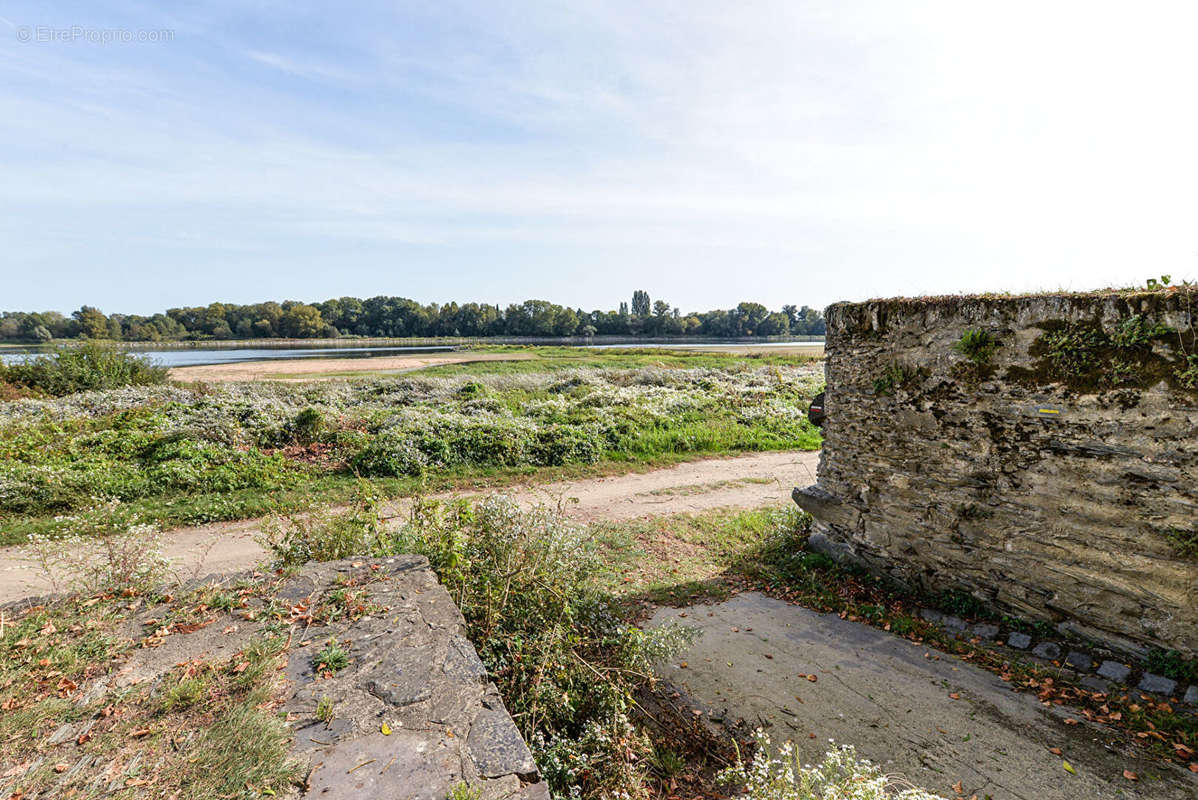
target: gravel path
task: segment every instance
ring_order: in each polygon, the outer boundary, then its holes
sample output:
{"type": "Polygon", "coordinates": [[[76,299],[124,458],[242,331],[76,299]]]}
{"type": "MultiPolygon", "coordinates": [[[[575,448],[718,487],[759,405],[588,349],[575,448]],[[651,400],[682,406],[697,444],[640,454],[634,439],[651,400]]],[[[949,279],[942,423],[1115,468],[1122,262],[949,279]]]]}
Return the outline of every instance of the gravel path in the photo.
{"type": "MultiPolygon", "coordinates": [[[[524,504],[565,500],[564,511],[568,516],[582,521],[623,520],[720,508],[751,508],[769,505],[789,505],[792,487],[814,483],[819,452],[802,451],[765,453],[690,462],[644,473],[514,487],[502,491],[524,504]]],[[[185,576],[250,569],[261,560],[264,551],[254,540],[262,521],[257,519],[174,529],[164,534],[165,554],[179,573],[185,576]]],[[[29,560],[29,550],[22,546],[0,547],[0,603],[48,593],[52,588],[29,560]]],[[[387,511],[391,515],[405,514],[406,502],[400,501],[387,511]]]]}

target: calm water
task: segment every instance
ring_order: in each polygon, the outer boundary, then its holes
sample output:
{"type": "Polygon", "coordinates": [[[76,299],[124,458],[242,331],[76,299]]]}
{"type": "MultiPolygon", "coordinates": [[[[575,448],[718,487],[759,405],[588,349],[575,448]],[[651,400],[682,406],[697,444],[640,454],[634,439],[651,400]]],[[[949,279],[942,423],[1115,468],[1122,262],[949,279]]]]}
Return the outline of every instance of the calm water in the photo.
{"type": "MultiPolygon", "coordinates": [[[[156,363],[168,367],[195,366],[269,360],[289,360],[313,358],[366,358],[456,351],[459,347],[453,345],[404,347],[383,345],[379,346],[347,347],[293,346],[249,348],[197,348],[133,351],[146,356],[156,363]]],[[[638,341],[597,344],[571,343],[564,346],[589,346],[596,349],[637,348],[646,347],[671,349],[712,348],[733,345],[751,345],[755,347],[821,347],[824,341],[763,342],[748,340],[738,340],[681,342],[673,340],[668,342],[654,341],[638,341]]],[[[36,355],[39,351],[33,347],[8,349],[0,352],[0,361],[7,363],[18,363],[36,355]]]]}

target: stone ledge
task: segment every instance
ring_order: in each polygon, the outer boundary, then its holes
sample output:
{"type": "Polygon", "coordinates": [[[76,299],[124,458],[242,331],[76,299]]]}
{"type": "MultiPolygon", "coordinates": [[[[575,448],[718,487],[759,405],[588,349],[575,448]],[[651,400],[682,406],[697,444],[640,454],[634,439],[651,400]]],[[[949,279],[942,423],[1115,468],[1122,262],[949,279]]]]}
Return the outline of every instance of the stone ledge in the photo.
{"type": "Polygon", "coordinates": [[[326,800],[406,797],[415,800],[443,800],[454,785],[464,782],[480,790],[485,800],[549,798],[530,752],[467,638],[463,617],[422,556],[398,556],[384,559],[360,559],[308,565],[286,583],[279,594],[289,602],[315,608],[335,589],[350,588],[369,612],[356,620],[345,619],[297,632],[286,670],[291,689],[285,707],[296,730],[295,750],[311,764],[305,796],[326,800]],[[349,652],[349,664],[332,676],[315,674],[311,659],[333,638],[349,652]],[[316,707],[323,701],[331,705],[331,720],[317,720],[316,707]]]}

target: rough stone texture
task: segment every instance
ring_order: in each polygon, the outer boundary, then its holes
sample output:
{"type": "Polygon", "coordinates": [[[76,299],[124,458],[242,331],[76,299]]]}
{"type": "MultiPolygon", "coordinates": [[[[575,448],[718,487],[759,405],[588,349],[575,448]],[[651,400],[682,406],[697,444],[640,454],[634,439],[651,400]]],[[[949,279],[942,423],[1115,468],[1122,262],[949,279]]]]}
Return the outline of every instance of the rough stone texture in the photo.
{"type": "MultiPolygon", "coordinates": [[[[1056,295],[1004,298],[937,298],[832,305],[827,312],[825,441],[816,486],[795,491],[795,500],[816,518],[812,543],[836,557],[852,559],[904,583],[928,590],[961,590],[1026,618],[1069,623],[1068,630],[1136,654],[1152,646],[1198,653],[1198,562],[1180,557],[1166,535],[1172,531],[1193,532],[1198,513],[1198,399],[1165,380],[1138,386],[1135,375],[1122,387],[1072,390],[1043,376],[1044,355],[1035,344],[1045,328],[1068,321],[1096,321],[1111,335],[1132,315],[1192,333],[1193,320],[1182,293],[1136,295],[1056,295]],[[968,329],[987,330],[1001,341],[988,371],[978,374],[954,346],[968,329]],[[895,363],[907,367],[910,378],[881,393],[874,383],[895,363]]],[[[1154,342],[1150,356],[1177,359],[1166,340],[1154,342]]]]}
{"type": "Polygon", "coordinates": [[[1093,666],[1093,662],[1089,654],[1081,651],[1072,650],[1067,653],[1064,663],[1076,670],[1087,672],[1091,670],[1093,666]]]}
{"type": "Polygon", "coordinates": [[[1198,795],[1198,775],[1152,756],[1145,747],[1128,748],[1125,734],[1084,720],[1078,725],[1064,725],[1063,719],[1083,716],[1073,708],[1041,703],[1034,693],[1012,691],[1009,682],[949,653],[928,659],[926,647],[832,613],[820,613],[754,592],[742,592],[725,601],[682,609],[658,608],[648,625],[680,624],[698,627],[703,634],[686,650],[659,667],[659,675],[706,719],[747,720],[750,727],[764,726],[777,746],[789,739],[795,741],[804,762],[813,761],[827,746],[828,739],[851,744],[888,774],[898,775],[945,798],[1008,800],[1194,800],[1198,795]],[[1068,774],[1050,748],[1060,748],[1075,771],[1068,774]],[[1122,776],[1126,768],[1139,774],[1135,783],[1122,776]],[[816,683],[796,677],[799,673],[816,677],[816,683]]]}
{"type": "Polygon", "coordinates": [[[1189,688],[1185,694],[1183,699],[1187,704],[1198,705],[1198,685],[1194,685],[1189,687],[1189,688]]]}
{"type": "Polygon", "coordinates": [[[1109,679],[1118,683],[1124,683],[1131,674],[1131,668],[1127,665],[1114,661],[1107,660],[1103,662],[1097,671],[1098,675],[1109,679]]]}
{"type": "Polygon", "coordinates": [[[344,561],[309,565],[282,590],[291,603],[317,608],[323,596],[350,580],[370,609],[368,616],[307,629],[290,653],[287,671],[293,690],[286,707],[297,729],[295,750],[309,758],[312,768],[306,796],[325,800],[405,797],[415,800],[444,800],[451,787],[462,780],[481,790],[484,800],[545,798],[548,794],[531,755],[464,632],[464,619],[422,556],[403,556],[373,561],[344,561]],[[311,660],[332,637],[349,650],[350,664],[331,678],[314,675],[311,660]],[[333,718],[328,724],[315,719],[315,709],[323,697],[332,702],[333,718]]]}
{"type": "Polygon", "coordinates": [[[1045,642],[1038,645],[1032,650],[1032,654],[1038,657],[1050,660],[1056,660],[1060,659],[1062,651],[1059,645],[1049,642],[1045,642]]]}
{"type": "Polygon", "coordinates": [[[1000,629],[997,625],[989,623],[980,623],[973,625],[970,629],[970,634],[984,640],[993,640],[999,635],[1000,629]]]}
{"type": "Polygon", "coordinates": [[[1165,695],[1172,695],[1177,687],[1177,682],[1169,678],[1149,673],[1144,673],[1141,678],[1138,687],[1142,691],[1165,695]]]}
{"type": "Polygon", "coordinates": [[[1024,633],[1017,632],[1013,632],[1008,635],[1007,643],[1010,647],[1021,650],[1025,650],[1031,645],[1032,637],[1024,633]]]}

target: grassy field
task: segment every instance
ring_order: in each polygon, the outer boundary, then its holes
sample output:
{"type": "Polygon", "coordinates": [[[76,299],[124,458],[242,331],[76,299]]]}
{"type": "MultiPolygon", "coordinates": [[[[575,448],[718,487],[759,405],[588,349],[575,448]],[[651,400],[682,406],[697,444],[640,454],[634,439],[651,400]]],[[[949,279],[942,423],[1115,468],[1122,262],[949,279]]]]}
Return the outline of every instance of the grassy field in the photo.
{"type": "Polygon", "coordinates": [[[451,353],[365,358],[339,358],[305,359],[288,362],[269,361],[173,368],[171,375],[181,381],[281,380],[290,381],[335,378],[377,377],[381,374],[413,374],[436,376],[528,374],[579,369],[623,369],[646,368],[684,369],[705,368],[722,369],[764,365],[793,366],[819,359],[823,354],[823,347],[765,347],[749,345],[729,345],[716,348],[687,348],[683,345],[666,348],[625,348],[603,349],[557,346],[473,345],[451,353]]]}
{"type": "Polygon", "coordinates": [[[556,347],[533,362],[492,362],[441,368],[429,375],[284,384],[265,382],[216,385],[126,387],[47,400],[25,399],[0,405],[0,542],[18,542],[32,533],[102,533],[142,522],[165,526],[244,518],[345,499],[360,477],[373,479],[382,493],[406,494],[465,485],[493,485],[531,477],[573,477],[719,454],[819,447],[820,435],[805,419],[806,405],[822,384],[819,366],[783,356],[760,359],[703,354],[591,353],[556,347]]]}

